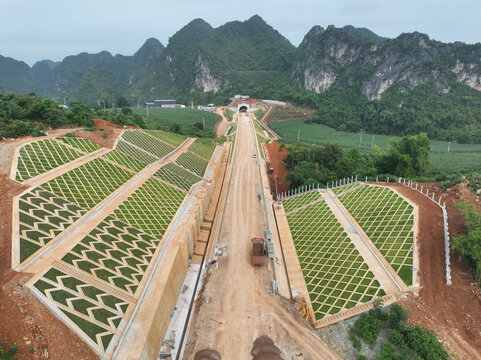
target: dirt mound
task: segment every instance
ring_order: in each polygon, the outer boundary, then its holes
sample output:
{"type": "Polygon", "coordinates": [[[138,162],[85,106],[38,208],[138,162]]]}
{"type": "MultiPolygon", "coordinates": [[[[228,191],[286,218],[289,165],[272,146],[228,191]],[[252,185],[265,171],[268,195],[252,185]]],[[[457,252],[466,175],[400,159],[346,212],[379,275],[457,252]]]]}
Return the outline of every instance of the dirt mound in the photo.
{"type": "Polygon", "coordinates": [[[100,119],[94,119],[95,127],[99,129],[94,131],[89,131],[81,129],[73,132],[75,136],[84,138],[89,140],[103,147],[113,148],[115,142],[117,138],[123,130],[128,129],[140,129],[140,127],[134,126],[123,126],[112,123],[106,120],[100,119]]]}
{"type": "MultiPolygon", "coordinates": [[[[411,311],[410,322],[414,325],[419,325],[427,329],[435,331],[437,335],[459,359],[481,359],[481,292],[474,282],[473,276],[462,260],[460,255],[452,251],[451,256],[452,286],[446,286],[444,246],[444,234],[441,208],[423,195],[416,191],[405,187],[400,184],[391,185],[396,188],[399,192],[418,205],[420,214],[419,225],[420,267],[419,271],[421,287],[419,291],[419,296],[411,295],[401,303],[411,311]]],[[[430,189],[430,193],[434,192],[436,200],[441,195],[447,206],[450,235],[452,237],[463,231],[464,225],[461,214],[453,206],[463,198],[477,201],[461,186],[444,194],[440,189],[438,183],[421,184],[430,189]]]]}
{"type": "Polygon", "coordinates": [[[288,154],[287,147],[279,151],[281,145],[274,141],[270,143],[265,145],[266,156],[269,160],[268,169],[273,169],[273,173],[268,173],[269,182],[271,191],[274,195],[274,198],[276,198],[276,178],[277,180],[277,193],[279,194],[288,190],[290,182],[285,180],[288,171],[284,162],[284,160],[288,154]]]}
{"type": "Polygon", "coordinates": [[[240,104],[248,104],[251,106],[255,104],[262,103],[263,103],[263,100],[251,98],[247,98],[249,99],[241,100],[242,99],[232,101],[229,105],[231,107],[236,107],[240,104]]]}

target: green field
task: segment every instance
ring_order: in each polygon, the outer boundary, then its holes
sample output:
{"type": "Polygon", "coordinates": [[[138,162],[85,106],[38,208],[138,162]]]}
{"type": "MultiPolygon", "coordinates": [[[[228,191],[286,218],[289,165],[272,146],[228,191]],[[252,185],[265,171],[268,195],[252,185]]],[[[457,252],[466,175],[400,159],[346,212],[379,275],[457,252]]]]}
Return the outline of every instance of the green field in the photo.
{"type": "MultiPolygon", "coordinates": [[[[288,142],[293,142],[297,141],[298,133],[300,129],[299,137],[300,141],[309,144],[321,144],[329,142],[336,142],[340,144],[345,151],[354,148],[359,148],[360,140],[360,133],[341,132],[321,124],[306,124],[303,119],[293,119],[289,120],[269,123],[269,126],[288,142]]],[[[432,163],[428,170],[426,175],[466,173],[481,169],[481,144],[463,144],[451,143],[450,152],[447,152],[448,146],[448,142],[440,141],[431,141],[431,147],[430,158],[432,163]]],[[[371,152],[373,144],[384,150],[388,148],[389,144],[389,139],[395,136],[383,135],[363,134],[361,148],[362,152],[371,152]]]]}
{"type": "MultiPolygon", "coordinates": [[[[206,130],[214,131],[216,124],[222,119],[221,116],[213,113],[189,108],[149,108],[149,117],[145,120],[147,128],[154,129],[158,128],[158,120],[169,123],[188,126],[191,126],[198,122],[202,122],[204,118],[206,130]]],[[[145,116],[147,111],[146,108],[132,108],[133,113],[145,116]]]]}

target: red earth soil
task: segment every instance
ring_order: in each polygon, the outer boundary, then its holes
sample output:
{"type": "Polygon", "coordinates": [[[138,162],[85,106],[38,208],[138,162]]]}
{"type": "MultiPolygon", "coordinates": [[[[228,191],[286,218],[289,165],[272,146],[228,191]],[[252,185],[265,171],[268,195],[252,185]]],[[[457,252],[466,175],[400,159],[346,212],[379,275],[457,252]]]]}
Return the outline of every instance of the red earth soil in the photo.
{"type": "Polygon", "coordinates": [[[282,149],[282,151],[279,151],[280,145],[275,140],[263,146],[266,152],[266,156],[269,160],[268,169],[273,168],[273,173],[268,175],[271,192],[276,200],[276,191],[275,180],[277,177],[277,193],[279,194],[288,190],[290,182],[285,180],[286,176],[288,172],[285,165],[284,160],[287,155],[287,148],[282,149]]]}
{"type": "Polygon", "coordinates": [[[22,285],[30,278],[30,274],[18,272],[11,270],[11,244],[12,222],[12,198],[27,188],[7,178],[7,174],[0,174],[0,224],[0,344],[4,344],[4,348],[12,344],[18,344],[18,352],[15,356],[19,359],[98,359],[94,352],[71,330],[62,322],[26,289],[22,285]]]}
{"type": "Polygon", "coordinates": [[[115,124],[113,124],[108,121],[101,119],[94,119],[95,124],[97,128],[104,129],[102,130],[89,131],[85,130],[80,130],[73,132],[75,136],[85,138],[103,147],[113,148],[115,141],[123,129],[140,129],[139,127],[133,126],[125,126],[125,127],[115,124]]]}
{"type": "MultiPolygon", "coordinates": [[[[98,359],[97,355],[71,330],[50,311],[22,285],[30,278],[31,274],[21,273],[11,270],[12,201],[14,197],[24,191],[27,187],[11,180],[9,174],[16,143],[20,143],[30,140],[31,137],[22,137],[21,139],[1,141],[0,166],[0,302],[0,346],[6,348],[13,343],[18,345],[17,359],[98,359]]],[[[52,135],[66,132],[53,130],[52,135]]]]}
{"type": "MultiPolygon", "coordinates": [[[[31,274],[21,273],[11,270],[12,199],[27,188],[27,187],[9,179],[8,175],[15,146],[10,145],[1,150],[7,152],[2,158],[0,169],[0,230],[0,344],[5,348],[12,344],[18,344],[17,359],[98,359],[97,355],[71,330],[39,301],[22,285],[30,278],[31,274]]],[[[105,129],[91,132],[84,130],[71,130],[77,136],[89,139],[102,146],[112,147],[117,137],[123,129],[105,120],[95,119],[96,127],[105,129]],[[101,136],[105,133],[107,135],[105,139],[101,136]]],[[[4,142],[8,144],[18,141],[25,140],[29,137],[21,137],[23,138],[4,142]]],[[[57,131],[52,131],[53,135],[57,131]]]]}
{"type": "MultiPolygon", "coordinates": [[[[411,295],[401,303],[410,310],[410,323],[434,331],[448,348],[450,353],[454,353],[459,359],[481,359],[481,291],[476,285],[469,269],[463,262],[459,254],[451,250],[451,263],[452,285],[446,285],[444,246],[444,234],[441,208],[425,196],[400,184],[390,185],[395,188],[403,195],[418,205],[420,215],[418,236],[420,248],[420,285],[419,296],[411,295]]],[[[446,193],[442,192],[439,188],[439,184],[423,184],[424,188],[428,187],[435,195],[436,200],[441,195],[447,206],[449,229],[451,238],[464,230],[464,223],[461,213],[453,206],[464,199],[476,203],[476,196],[463,185],[459,185],[446,193]]]]}

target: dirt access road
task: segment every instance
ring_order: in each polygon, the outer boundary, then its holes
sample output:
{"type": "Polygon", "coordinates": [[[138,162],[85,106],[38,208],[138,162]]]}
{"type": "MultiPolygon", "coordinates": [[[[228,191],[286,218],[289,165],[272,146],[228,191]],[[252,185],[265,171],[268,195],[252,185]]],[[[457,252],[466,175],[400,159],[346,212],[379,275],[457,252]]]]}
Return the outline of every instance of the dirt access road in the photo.
{"type": "Polygon", "coordinates": [[[261,180],[257,162],[252,155],[256,150],[253,123],[247,115],[241,114],[239,118],[236,146],[233,162],[232,174],[223,221],[217,243],[227,245],[227,254],[219,258],[219,268],[209,270],[202,294],[197,302],[184,359],[192,359],[197,351],[207,348],[218,350],[223,359],[251,359],[250,353],[254,340],[261,335],[269,335],[280,349],[285,359],[328,359],[339,358],[324,343],[315,336],[309,325],[301,320],[286,306],[288,302],[280,297],[266,293],[271,286],[272,270],[266,265],[262,267],[253,267],[250,262],[250,239],[255,236],[262,236],[265,228],[265,208],[256,196],[262,189],[261,180]],[[210,298],[208,304],[205,298],[210,298]]]}

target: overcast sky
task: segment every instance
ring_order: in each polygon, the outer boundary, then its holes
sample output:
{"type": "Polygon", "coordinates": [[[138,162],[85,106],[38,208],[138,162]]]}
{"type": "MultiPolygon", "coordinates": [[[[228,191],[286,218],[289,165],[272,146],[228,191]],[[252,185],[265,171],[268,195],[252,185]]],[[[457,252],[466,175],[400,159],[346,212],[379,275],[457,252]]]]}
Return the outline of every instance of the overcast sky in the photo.
{"type": "Polygon", "coordinates": [[[0,54],[24,61],[31,65],[37,60],[48,59],[59,61],[65,57],[85,51],[95,53],[104,50],[131,56],[149,37],[156,37],[166,46],[169,37],[194,18],[202,18],[216,28],[228,21],[237,20],[244,21],[256,13],[297,46],[310,28],[314,25],[325,27],[330,24],[341,26],[349,24],[359,27],[366,27],[382,36],[395,37],[404,32],[420,31],[428,34],[431,38],[446,42],[461,41],[472,43],[481,42],[481,0],[473,0],[299,0],[295,1],[277,0],[170,0],[21,0],[0,0],[0,54]]]}

